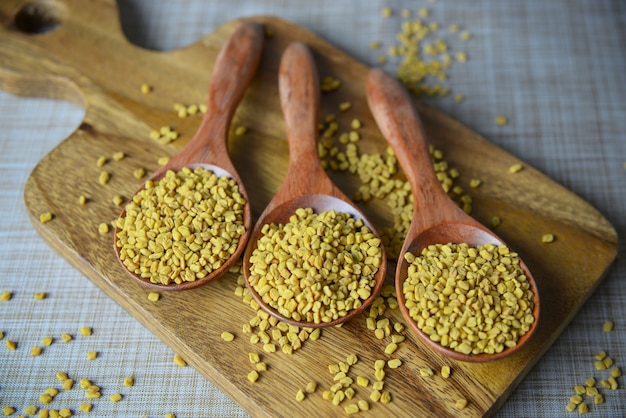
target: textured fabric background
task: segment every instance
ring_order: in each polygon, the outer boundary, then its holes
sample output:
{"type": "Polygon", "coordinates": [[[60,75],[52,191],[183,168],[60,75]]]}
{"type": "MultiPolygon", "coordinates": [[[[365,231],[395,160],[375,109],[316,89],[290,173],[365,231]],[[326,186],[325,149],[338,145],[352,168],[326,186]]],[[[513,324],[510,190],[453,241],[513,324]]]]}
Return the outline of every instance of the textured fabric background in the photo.
{"type": "MultiPolygon", "coordinates": [[[[452,66],[447,86],[467,99],[461,103],[453,102],[453,94],[427,100],[592,203],[611,221],[622,238],[626,233],[626,3],[620,0],[517,0],[357,1],[337,0],[298,1],[274,0],[240,0],[236,2],[189,0],[119,0],[122,25],[130,41],[149,49],[170,50],[191,44],[225,21],[256,14],[276,15],[306,27],[366,63],[374,66],[379,53],[368,48],[372,40],[391,46],[403,20],[400,13],[404,7],[413,11],[413,19],[422,6],[431,12],[426,20],[437,21],[443,29],[454,23],[473,35],[466,43],[450,36],[450,45],[467,53],[469,61],[452,66]],[[493,120],[499,113],[508,117],[510,123],[499,127],[493,120]],[[391,18],[381,18],[380,9],[388,6],[395,12],[391,18]]],[[[170,411],[178,417],[245,417],[246,413],[190,367],[179,367],[172,362],[173,352],[50,249],[32,228],[22,204],[23,187],[30,171],[41,158],[74,130],[80,122],[84,111],[71,104],[44,99],[24,99],[0,91],[0,292],[12,291],[11,301],[0,301],[0,331],[19,344],[16,351],[8,351],[3,340],[0,346],[0,407],[14,406],[20,414],[27,405],[36,404],[44,388],[59,385],[54,373],[67,370],[74,379],[89,378],[106,392],[89,417],[162,417],[170,411]],[[56,342],[39,357],[30,357],[30,347],[40,345],[44,336],[54,336],[56,342]],[[121,403],[108,402],[108,395],[118,391],[125,397],[121,403]],[[130,389],[121,385],[124,377],[133,375],[137,384],[130,389]],[[79,333],[82,326],[93,327],[93,336],[85,337],[79,333]],[[97,360],[87,361],[87,350],[100,352],[97,360]],[[47,292],[46,300],[33,300],[35,292],[47,292]],[[60,335],[67,332],[75,339],[63,344],[60,335]]],[[[512,394],[497,417],[562,417],[574,386],[591,376],[602,377],[594,368],[594,355],[603,349],[626,371],[626,264],[622,242],[619,257],[605,280],[557,341],[512,394]],[[604,333],[601,326],[607,319],[615,322],[614,332],[604,333]]],[[[621,376],[619,391],[604,391],[606,404],[591,407],[590,417],[626,417],[626,383],[621,376]]],[[[57,404],[75,409],[83,401],[81,392],[61,392],[57,404]]],[[[385,68],[393,73],[398,62],[389,61],[385,68]]]]}

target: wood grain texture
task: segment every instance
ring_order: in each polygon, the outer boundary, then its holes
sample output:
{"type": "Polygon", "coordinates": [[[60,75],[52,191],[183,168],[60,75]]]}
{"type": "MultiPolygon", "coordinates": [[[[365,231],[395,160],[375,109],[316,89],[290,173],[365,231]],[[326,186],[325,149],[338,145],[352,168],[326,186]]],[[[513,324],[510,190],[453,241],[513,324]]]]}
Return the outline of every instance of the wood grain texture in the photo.
{"type": "MultiPolygon", "coordinates": [[[[241,22],[228,22],[190,47],[166,53],[148,51],[129,44],[122,34],[114,0],[93,0],[87,8],[80,0],[47,3],[61,5],[59,27],[45,34],[26,34],[16,26],[15,17],[25,1],[5,0],[0,3],[0,88],[16,94],[69,100],[86,108],[84,120],[73,134],[37,164],[26,184],[23,200],[37,230],[52,247],[206,377],[254,416],[341,416],[344,411],[321,398],[321,391],[333,383],[326,366],[344,359],[348,353],[358,353],[360,360],[353,371],[369,375],[375,359],[389,357],[384,354],[385,341],[377,340],[366,327],[364,318],[357,318],[340,328],[324,330],[321,340],[308,342],[290,357],[281,353],[262,354],[270,369],[253,385],[245,378],[251,368],[246,353],[262,349],[251,346],[240,327],[255,313],[234,294],[236,277],[232,273],[200,289],[164,294],[158,304],[147,301],[147,290],[127,277],[115,259],[111,235],[99,235],[97,224],[113,220],[120,211],[111,201],[118,193],[128,198],[141,183],[131,173],[141,166],[154,173],[158,157],[178,152],[198,129],[200,118],[178,119],[172,103],[205,103],[213,63],[223,42],[241,22]],[[113,173],[109,185],[99,185],[96,158],[123,150],[128,158],[104,166],[113,173]],[[182,137],[169,146],[161,146],[147,137],[150,130],[163,125],[175,127],[182,137]],[[321,388],[302,402],[295,401],[295,392],[314,379],[321,388]],[[226,344],[219,336],[225,329],[238,335],[234,341],[226,344]],[[39,224],[38,214],[49,211],[55,215],[52,222],[39,224]],[[142,82],[155,86],[152,94],[144,95],[139,91],[142,82]],[[91,199],[83,208],[75,202],[82,193],[91,199]]],[[[429,141],[444,151],[446,160],[461,171],[465,189],[470,178],[482,178],[485,184],[472,192],[475,219],[487,224],[494,214],[505,219],[497,233],[521,254],[535,276],[543,301],[542,321],[529,345],[512,357],[490,364],[461,363],[443,358],[410,334],[395,354],[405,365],[386,374],[385,385],[394,399],[387,405],[370,403],[371,410],[358,416],[433,416],[479,416],[492,414],[566,327],[603,278],[617,252],[617,236],[612,226],[589,204],[529,166],[515,176],[508,175],[508,166],[521,161],[437,110],[416,102],[429,141]],[[428,366],[437,371],[445,363],[454,369],[450,379],[420,377],[419,368],[428,366]],[[558,239],[550,245],[541,244],[541,234],[554,232],[558,239]],[[462,396],[470,400],[467,408],[459,412],[453,403],[462,396]]],[[[253,17],[273,30],[274,36],[266,42],[259,70],[234,116],[235,123],[250,127],[245,137],[230,136],[229,148],[234,165],[246,186],[255,216],[259,214],[278,190],[286,173],[289,160],[285,126],[278,99],[277,76],[281,54],[292,41],[301,41],[311,46],[321,76],[332,75],[343,81],[340,90],[321,96],[321,115],[336,114],[341,125],[348,126],[353,117],[363,121],[361,152],[383,152],[386,146],[367,107],[364,86],[368,69],[319,37],[292,24],[272,17],[253,17]],[[351,111],[341,115],[336,108],[343,100],[352,102],[351,111]]],[[[390,215],[384,204],[362,205],[362,210],[378,225],[390,224],[390,215]]],[[[358,180],[347,174],[331,173],[331,177],[348,196],[358,187],[358,180]]],[[[357,390],[359,399],[368,396],[371,388],[357,390]]],[[[392,321],[402,321],[400,312],[391,312],[392,321]]]]}

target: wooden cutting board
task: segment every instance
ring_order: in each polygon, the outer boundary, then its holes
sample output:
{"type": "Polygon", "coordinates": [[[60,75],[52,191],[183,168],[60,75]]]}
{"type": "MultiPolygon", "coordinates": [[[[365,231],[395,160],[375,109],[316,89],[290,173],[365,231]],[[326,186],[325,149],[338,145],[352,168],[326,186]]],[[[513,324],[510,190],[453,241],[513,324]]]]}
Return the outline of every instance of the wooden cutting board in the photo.
{"type": "MultiPolygon", "coordinates": [[[[491,364],[465,364],[442,358],[405,331],[407,339],[392,357],[383,352],[388,339],[378,340],[366,327],[365,318],[357,318],[343,327],[324,330],[319,341],[307,341],[295,354],[265,353],[240,329],[255,313],[235,295],[236,275],[232,273],[207,286],[184,292],[164,292],[158,304],[147,301],[148,290],[126,277],[115,258],[112,234],[98,234],[98,223],[113,221],[121,210],[111,202],[117,193],[128,198],[141,182],[133,177],[133,170],[142,167],[154,172],[159,156],[176,154],[197,129],[201,117],[178,118],[172,104],[205,103],[214,60],[224,40],[241,22],[228,22],[189,47],[165,53],[145,50],[130,44],[122,35],[115,0],[92,0],[87,8],[82,1],[36,2],[34,11],[24,8],[25,1],[3,0],[0,4],[0,87],[11,93],[68,100],[85,108],[85,118],[76,131],[43,159],[33,171],[25,187],[24,202],[37,230],[59,254],[66,258],[99,287],[253,416],[343,416],[343,406],[368,397],[372,389],[355,386],[356,397],[337,406],[322,398],[322,392],[334,383],[327,367],[354,352],[360,360],[350,373],[369,375],[372,381],[374,360],[400,357],[404,366],[386,372],[385,387],[392,395],[391,404],[370,403],[371,409],[359,416],[480,416],[494,413],[547,349],[553,343],[601,281],[617,253],[617,233],[604,217],[587,203],[531,167],[515,175],[508,174],[508,166],[522,162],[434,108],[417,102],[429,139],[462,174],[461,184],[469,191],[469,178],[481,178],[484,185],[471,191],[475,217],[487,225],[495,214],[504,220],[497,232],[521,254],[536,277],[544,305],[539,329],[529,346],[514,356],[491,364]],[[164,147],[148,137],[150,130],[167,124],[176,129],[181,138],[164,147]],[[269,368],[254,385],[246,377],[252,368],[247,353],[259,352],[269,368]],[[453,370],[451,378],[420,377],[419,369],[428,365],[437,373],[447,363],[453,370]],[[318,390],[299,403],[294,395],[310,381],[318,382],[318,390]],[[96,159],[122,150],[127,158],[97,168],[96,159]],[[101,169],[113,173],[106,187],[97,181],[101,169]],[[228,344],[219,338],[223,330],[235,333],[237,338],[228,344]],[[55,215],[51,222],[40,224],[38,214],[49,211],[55,215]],[[542,245],[541,236],[548,232],[556,234],[556,242],[542,245]],[[468,407],[460,411],[453,405],[461,396],[469,400],[468,407]],[[144,82],[154,87],[152,93],[143,95],[139,88],[144,82]],[[77,203],[81,193],[90,198],[84,207],[77,203]],[[55,27],[44,34],[30,33],[55,27]]],[[[342,81],[339,91],[322,95],[322,115],[335,114],[346,131],[353,117],[363,121],[361,152],[384,152],[386,146],[367,108],[364,86],[367,67],[305,29],[272,17],[253,17],[274,32],[267,41],[258,73],[237,112],[234,124],[250,128],[244,136],[231,138],[230,147],[234,163],[245,181],[255,216],[260,213],[278,188],[286,171],[288,151],[277,92],[277,69],[282,51],[293,40],[305,42],[313,49],[321,77],[331,75],[342,81]],[[339,102],[351,101],[352,109],[344,114],[336,110],[339,102]]],[[[379,225],[389,223],[391,216],[385,206],[364,204],[363,208],[379,225]]],[[[349,196],[359,186],[359,179],[351,175],[330,173],[349,196]]],[[[403,322],[399,311],[384,314],[394,322],[403,322]]]]}

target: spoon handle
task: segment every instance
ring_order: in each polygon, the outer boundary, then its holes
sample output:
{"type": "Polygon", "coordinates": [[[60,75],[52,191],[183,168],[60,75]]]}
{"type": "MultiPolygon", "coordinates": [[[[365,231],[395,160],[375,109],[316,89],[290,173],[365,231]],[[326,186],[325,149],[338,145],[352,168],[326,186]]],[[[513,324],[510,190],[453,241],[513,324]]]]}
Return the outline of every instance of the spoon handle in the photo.
{"type": "Polygon", "coordinates": [[[392,148],[411,186],[414,198],[414,212],[413,221],[418,232],[444,220],[461,219],[465,218],[464,214],[449,197],[440,185],[433,168],[424,130],[418,114],[409,95],[399,82],[379,69],[371,69],[368,75],[366,88],[368,105],[381,132],[392,148]]]}
{"type": "Polygon", "coordinates": [[[196,134],[188,145],[195,151],[190,153],[195,162],[212,163],[222,159],[229,161],[227,145],[228,131],[231,120],[237,107],[256,72],[262,53],[264,36],[262,26],[255,22],[250,21],[243,24],[233,32],[223,45],[216,59],[210,82],[206,113],[196,134]]]}
{"type": "Polygon", "coordinates": [[[279,92],[282,110],[284,115],[289,145],[289,166],[286,179],[297,179],[300,188],[310,193],[316,190],[316,183],[321,179],[325,179],[326,175],[320,163],[317,147],[318,126],[320,109],[320,94],[319,77],[313,56],[309,48],[301,42],[293,42],[287,47],[282,56],[279,71],[279,92]]]}

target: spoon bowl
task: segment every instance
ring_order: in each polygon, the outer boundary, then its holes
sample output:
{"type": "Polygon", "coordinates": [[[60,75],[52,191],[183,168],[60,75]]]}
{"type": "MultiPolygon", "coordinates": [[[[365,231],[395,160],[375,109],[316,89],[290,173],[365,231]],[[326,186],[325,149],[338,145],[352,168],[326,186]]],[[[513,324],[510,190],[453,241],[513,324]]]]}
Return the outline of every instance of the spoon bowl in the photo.
{"type": "Polygon", "coordinates": [[[406,236],[397,267],[395,281],[398,303],[405,320],[414,333],[427,345],[434,350],[446,356],[457,360],[469,362],[484,362],[496,360],[512,355],[523,347],[531,337],[536,329],[539,321],[540,303],[536,283],[530,271],[520,258],[520,266],[525,275],[533,294],[533,308],[532,313],[534,320],[528,331],[518,339],[516,345],[505,349],[498,353],[465,354],[446,347],[434,341],[419,327],[410,315],[403,292],[403,285],[408,276],[409,263],[403,256],[408,252],[420,257],[423,249],[435,244],[467,244],[473,247],[488,244],[509,246],[494,233],[467,214],[453,202],[440,185],[432,166],[425,135],[419,116],[408,94],[398,81],[378,69],[372,69],[368,75],[367,82],[367,101],[379,128],[394,151],[412,189],[414,200],[413,219],[406,236]]]}
{"type": "MultiPolygon", "coordinates": [[[[162,179],[170,171],[178,172],[186,167],[192,169],[200,167],[211,171],[218,177],[228,177],[236,182],[239,192],[246,202],[243,209],[243,224],[245,231],[239,238],[235,251],[221,265],[204,276],[193,281],[185,281],[179,284],[174,283],[166,284],[155,283],[129,270],[121,260],[118,239],[119,228],[115,227],[114,246],[118,260],[128,275],[147,287],[160,290],[183,290],[195,288],[217,279],[230,269],[244,251],[252,226],[252,218],[249,200],[242,181],[230,158],[227,145],[229,128],[233,115],[247,88],[254,76],[260,60],[263,47],[263,30],[261,25],[250,21],[243,24],[232,33],[222,47],[217,57],[210,82],[207,109],[198,130],[190,142],[165,165],[155,172],[148,180],[155,182],[162,179]]],[[[126,217],[126,208],[120,213],[120,218],[126,217]]],[[[135,193],[145,190],[146,182],[135,193]]]]}
{"type": "Polygon", "coordinates": [[[247,287],[255,300],[262,309],[282,321],[292,325],[315,328],[339,325],[359,314],[371,304],[380,291],[384,282],[386,271],[386,256],[381,243],[381,262],[374,278],[376,282],[369,297],[362,301],[361,307],[350,310],[347,314],[329,322],[314,322],[298,321],[283,315],[266,303],[256,291],[250,282],[251,257],[262,234],[261,230],[265,224],[286,224],[298,208],[312,208],[316,214],[331,210],[349,214],[355,219],[359,219],[378,237],[375,229],[365,216],[344,194],[331,180],[321,166],[317,150],[317,143],[320,97],[319,79],[311,51],[305,44],[293,41],[284,52],[281,60],[279,72],[279,93],[286,124],[290,153],[287,174],[281,187],[260,216],[251,234],[244,256],[244,272],[247,287]]]}

